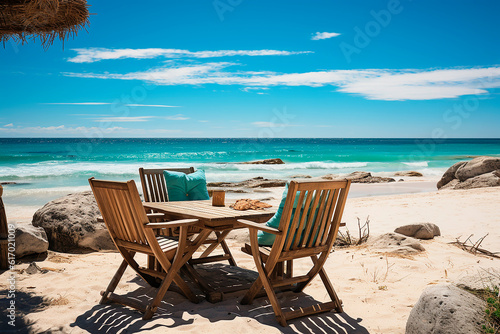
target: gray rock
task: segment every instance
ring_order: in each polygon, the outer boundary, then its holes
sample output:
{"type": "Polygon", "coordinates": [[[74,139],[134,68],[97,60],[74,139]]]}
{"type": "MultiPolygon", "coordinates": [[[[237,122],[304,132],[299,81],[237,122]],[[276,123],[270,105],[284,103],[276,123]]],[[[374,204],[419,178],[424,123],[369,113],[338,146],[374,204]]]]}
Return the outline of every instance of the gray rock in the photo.
{"type": "Polygon", "coordinates": [[[272,158],[274,159],[267,159],[263,160],[246,162],[242,162],[242,164],[285,164],[281,159],[277,158],[272,158]]]}
{"type": "Polygon", "coordinates": [[[294,175],[290,177],[293,179],[297,178],[301,179],[299,178],[305,179],[312,178],[312,176],[308,175],[304,175],[300,174],[298,175],[294,175]]]}
{"type": "Polygon", "coordinates": [[[328,174],[323,176],[320,178],[327,180],[332,180],[341,179],[339,175],[333,174],[328,174]]]}
{"type": "Polygon", "coordinates": [[[257,177],[252,179],[251,179],[240,182],[213,182],[207,183],[207,187],[216,188],[230,188],[234,187],[247,188],[262,188],[281,187],[286,185],[286,181],[277,179],[266,179],[262,177],[257,177]]]}
{"type": "Polygon", "coordinates": [[[485,302],[468,292],[454,286],[437,285],[426,288],[411,311],[406,326],[406,334],[441,334],[482,333],[482,324],[484,317],[485,302]]]}
{"type": "Polygon", "coordinates": [[[483,174],[470,178],[462,182],[457,183],[454,187],[454,189],[469,189],[487,187],[491,187],[500,186],[500,170],[492,172],[483,174]]]}
{"type": "Polygon", "coordinates": [[[339,175],[329,174],[322,176],[322,179],[332,180],[336,181],[349,180],[353,183],[382,183],[395,182],[396,180],[392,178],[381,177],[377,176],[373,176],[368,172],[357,171],[349,174],[343,177],[337,176],[339,175]]]}
{"type": "Polygon", "coordinates": [[[422,177],[423,175],[422,173],[415,171],[399,171],[401,172],[397,172],[393,175],[397,176],[401,176],[416,177],[422,177]]]}
{"type": "Polygon", "coordinates": [[[457,169],[455,173],[455,177],[462,181],[472,178],[479,175],[488,173],[496,170],[500,170],[500,158],[484,156],[473,159],[457,169]]]}
{"type": "Polygon", "coordinates": [[[401,234],[395,233],[387,233],[380,236],[374,238],[370,237],[367,244],[377,251],[386,253],[409,254],[425,251],[425,249],[418,240],[410,237],[405,236],[401,234]]]}
{"type": "Polygon", "coordinates": [[[440,189],[456,178],[455,175],[456,171],[462,166],[467,163],[466,161],[462,161],[457,163],[456,163],[449,168],[448,169],[443,175],[441,179],[437,184],[437,188],[440,189]]]}
{"type": "Polygon", "coordinates": [[[452,180],[441,187],[439,190],[452,189],[454,189],[456,185],[460,183],[461,182],[457,179],[454,179],[452,180]]]}
{"type": "Polygon", "coordinates": [[[92,192],[85,192],[68,195],[50,202],[36,212],[33,217],[33,225],[43,227],[47,235],[50,249],[56,251],[63,252],[83,250],[112,250],[116,249],[103,222],[98,222],[97,217],[101,215],[92,192]]]}
{"type": "Polygon", "coordinates": [[[397,228],[393,231],[400,234],[418,239],[432,239],[436,236],[441,236],[440,230],[438,226],[432,223],[420,223],[416,224],[405,225],[397,228]]]}
{"type": "Polygon", "coordinates": [[[15,252],[16,258],[20,258],[29,255],[34,254],[38,254],[47,252],[49,245],[45,231],[43,228],[34,226],[29,223],[18,223],[16,227],[15,240],[16,247],[15,248],[15,252]]]}

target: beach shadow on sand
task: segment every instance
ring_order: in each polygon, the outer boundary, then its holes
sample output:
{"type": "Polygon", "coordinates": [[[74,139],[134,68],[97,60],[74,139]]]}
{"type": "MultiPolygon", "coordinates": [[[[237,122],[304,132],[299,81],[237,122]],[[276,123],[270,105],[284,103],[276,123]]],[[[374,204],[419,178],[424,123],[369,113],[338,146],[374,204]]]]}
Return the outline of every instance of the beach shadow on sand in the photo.
{"type": "MultiPolygon", "coordinates": [[[[267,297],[258,298],[250,305],[241,305],[240,301],[246,291],[236,292],[224,295],[224,300],[218,303],[213,304],[203,299],[201,291],[194,289],[202,302],[195,304],[190,302],[176,292],[167,292],[158,311],[150,321],[143,321],[141,312],[116,304],[96,305],[78,317],[70,326],[94,333],[131,333],[157,331],[176,328],[178,330],[194,330],[198,327],[202,329],[205,324],[223,321],[238,320],[238,325],[249,324],[247,329],[240,328],[239,332],[252,331],[258,325],[264,327],[272,327],[283,333],[340,333],[367,334],[368,330],[362,326],[360,318],[355,319],[345,313],[334,313],[330,312],[291,320],[288,327],[281,327],[277,322],[270,303],[267,297]]],[[[215,288],[219,284],[241,284],[241,281],[253,281],[257,276],[256,272],[236,267],[218,264],[211,264],[198,269],[203,276],[207,275],[211,278],[210,282],[215,288]],[[221,277],[221,269],[223,273],[223,279],[216,279],[221,277]]],[[[318,302],[305,293],[284,292],[277,294],[283,307],[300,307],[311,305],[318,302]]],[[[139,278],[135,278],[127,283],[139,287],[125,295],[146,304],[154,297],[156,290],[150,287],[139,278]]]]}

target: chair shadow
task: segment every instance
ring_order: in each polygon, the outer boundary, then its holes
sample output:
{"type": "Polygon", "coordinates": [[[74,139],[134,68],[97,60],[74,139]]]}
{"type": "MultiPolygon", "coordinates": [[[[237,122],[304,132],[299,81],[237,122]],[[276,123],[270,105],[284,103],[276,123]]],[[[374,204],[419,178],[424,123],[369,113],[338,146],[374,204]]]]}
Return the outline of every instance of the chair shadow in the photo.
{"type": "MultiPolygon", "coordinates": [[[[289,327],[281,327],[277,322],[270,303],[267,297],[258,298],[250,305],[241,305],[240,301],[246,291],[233,292],[225,294],[222,302],[212,304],[205,300],[197,304],[191,303],[178,293],[169,291],[165,296],[156,314],[151,320],[143,321],[141,312],[117,304],[101,305],[96,305],[78,317],[70,326],[82,329],[92,333],[105,333],[114,334],[120,332],[147,332],[158,328],[171,329],[175,328],[188,330],[195,322],[195,318],[205,318],[212,323],[231,320],[238,318],[245,318],[249,321],[255,321],[263,325],[273,327],[284,333],[337,333],[368,334],[367,329],[361,325],[362,318],[355,319],[345,313],[335,313],[329,312],[288,321],[289,327]]],[[[254,281],[258,276],[256,272],[236,267],[218,264],[197,265],[197,270],[206,278],[214,288],[221,286],[242,286],[254,281]],[[221,278],[221,271],[224,273],[221,278]]],[[[276,293],[278,298],[284,307],[302,307],[319,303],[305,293],[289,292],[276,293]]],[[[139,284],[139,288],[123,296],[139,300],[146,305],[154,297],[156,290],[137,277],[127,283],[139,284]]],[[[198,296],[202,297],[202,291],[193,289],[198,296]]]]}

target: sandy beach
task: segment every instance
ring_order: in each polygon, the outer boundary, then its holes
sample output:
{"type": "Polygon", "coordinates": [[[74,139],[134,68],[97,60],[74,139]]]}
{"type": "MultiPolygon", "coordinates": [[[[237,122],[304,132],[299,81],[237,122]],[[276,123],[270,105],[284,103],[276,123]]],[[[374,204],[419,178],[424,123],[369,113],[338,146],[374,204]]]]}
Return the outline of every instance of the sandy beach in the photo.
{"type": "MultiPolygon", "coordinates": [[[[37,265],[48,272],[29,275],[24,271],[29,265],[25,262],[17,265],[17,299],[22,315],[17,318],[18,324],[30,324],[32,332],[71,333],[159,333],[169,329],[189,333],[230,331],[236,333],[301,333],[305,332],[324,333],[403,333],[408,315],[422,292],[428,285],[457,283],[471,275],[477,275],[487,270],[500,271],[500,260],[470,254],[449,243],[460,236],[464,239],[474,233],[473,239],[490,233],[481,246],[491,251],[500,251],[498,244],[500,219],[497,203],[500,198],[500,187],[466,190],[448,190],[384,196],[354,197],[348,199],[343,219],[352,233],[357,234],[357,216],[363,221],[370,215],[370,235],[375,236],[393,231],[397,226],[422,222],[434,223],[440,227],[442,236],[421,243],[427,251],[409,256],[395,256],[366,245],[337,249],[331,255],[326,265],[327,272],[344,304],[344,314],[329,313],[291,321],[288,328],[279,327],[266,298],[256,299],[252,305],[239,305],[243,292],[226,294],[223,302],[211,304],[206,301],[194,305],[175,292],[167,292],[159,313],[149,322],[142,321],[140,313],[118,305],[99,305],[99,292],[105,288],[121,260],[120,254],[112,252],[81,254],[66,254],[49,251],[47,258],[38,260],[37,265]]],[[[238,250],[247,238],[246,230],[236,230],[229,236],[228,243],[240,268],[226,270],[246,279],[256,278],[253,259],[238,250]]],[[[128,268],[116,291],[146,301],[153,296],[154,290],[144,283],[128,268]]],[[[328,295],[317,277],[303,294],[285,293],[277,296],[294,306],[310,303],[310,297],[323,302],[328,295]]],[[[29,217],[32,207],[6,208],[10,219],[20,221],[29,217]]],[[[299,272],[308,268],[308,260],[296,261],[295,270],[299,272]]],[[[208,266],[207,275],[215,275],[220,264],[208,266]]],[[[354,185],[353,192],[362,191],[362,187],[389,186],[388,185],[354,185]]],[[[6,272],[0,275],[1,290],[5,291],[6,272]]],[[[272,196],[277,198],[282,189],[275,188],[272,196]]]]}

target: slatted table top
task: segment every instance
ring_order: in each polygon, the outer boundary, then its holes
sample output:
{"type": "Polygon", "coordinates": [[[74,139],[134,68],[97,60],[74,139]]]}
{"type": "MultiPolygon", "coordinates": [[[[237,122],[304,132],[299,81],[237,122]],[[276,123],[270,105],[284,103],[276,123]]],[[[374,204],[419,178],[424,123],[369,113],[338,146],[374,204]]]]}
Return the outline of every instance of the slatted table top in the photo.
{"type": "Polygon", "coordinates": [[[245,219],[257,222],[265,222],[274,215],[276,208],[270,208],[259,210],[248,210],[240,211],[232,209],[228,206],[232,203],[227,203],[225,207],[220,207],[212,206],[211,200],[203,200],[201,201],[183,201],[161,202],[144,202],[143,204],[145,208],[177,217],[182,219],[189,218],[199,219],[207,226],[217,226],[234,224],[237,219],[245,219]]]}

